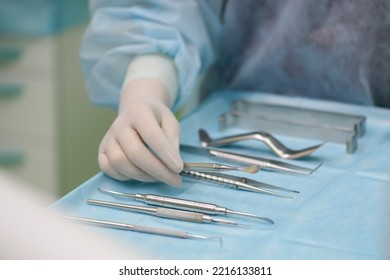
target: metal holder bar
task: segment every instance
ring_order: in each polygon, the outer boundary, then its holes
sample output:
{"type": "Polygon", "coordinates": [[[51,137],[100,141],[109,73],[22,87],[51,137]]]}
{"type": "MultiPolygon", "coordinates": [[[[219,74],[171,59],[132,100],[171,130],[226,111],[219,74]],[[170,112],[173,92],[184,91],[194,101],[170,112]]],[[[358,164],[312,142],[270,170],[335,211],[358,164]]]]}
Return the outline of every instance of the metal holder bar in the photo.
{"type": "Polygon", "coordinates": [[[290,122],[303,125],[320,127],[344,131],[357,131],[358,136],[361,136],[365,134],[366,116],[318,110],[315,110],[306,108],[283,105],[279,105],[243,99],[233,101],[231,111],[237,111],[250,114],[253,114],[264,119],[285,121],[287,117],[290,122]]]}

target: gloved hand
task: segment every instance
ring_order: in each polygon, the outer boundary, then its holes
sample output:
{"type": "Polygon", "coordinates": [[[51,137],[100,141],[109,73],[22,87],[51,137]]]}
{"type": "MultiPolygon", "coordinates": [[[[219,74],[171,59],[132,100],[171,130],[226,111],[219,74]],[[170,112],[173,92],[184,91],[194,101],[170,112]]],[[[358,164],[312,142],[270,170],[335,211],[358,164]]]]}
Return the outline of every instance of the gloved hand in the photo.
{"type": "Polygon", "coordinates": [[[132,179],[149,182],[161,181],[173,186],[180,186],[182,182],[180,174],[184,166],[179,153],[179,143],[180,127],[178,122],[168,106],[170,102],[166,87],[158,79],[150,78],[138,78],[130,82],[123,88],[117,117],[105,135],[99,147],[98,163],[101,169],[105,174],[122,181],[132,179]]]}

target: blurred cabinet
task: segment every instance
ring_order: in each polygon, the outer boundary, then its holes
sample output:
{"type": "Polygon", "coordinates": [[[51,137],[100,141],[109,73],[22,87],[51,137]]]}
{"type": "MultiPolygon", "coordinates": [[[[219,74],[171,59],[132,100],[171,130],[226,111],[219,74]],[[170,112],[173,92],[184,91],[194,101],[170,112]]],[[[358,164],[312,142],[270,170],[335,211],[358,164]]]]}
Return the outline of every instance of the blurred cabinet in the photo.
{"type": "Polygon", "coordinates": [[[0,61],[0,87],[2,91],[0,98],[0,152],[1,164],[17,175],[51,194],[55,194],[59,189],[57,152],[58,148],[56,124],[58,120],[56,105],[58,94],[56,78],[56,40],[52,38],[29,39],[10,37],[1,37],[0,52],[3,52],[0,61]]]}
{"type": "Polygon", "coordinates": [[[61,188],[60,195],[65,194],[99,172],[97,160],[98,147],[101,140],[116,116],[116,112],[110,108],[97,107],[91,104],[87,97],[85,90],[83,77],[80,69],[79,54],[79,47],[81,38],[85,28],[83,27],[69,29],[58,38],[58,78],[57,83],[59,90],[58,107],[59,109],[58,118],[59,154],[60,164],[59,164],[61,188]]]}
{"type": "Polygon", "coordinates": [[[30,183],[38,189],[56,197],[62,196],[98,172],[97,157],[98,144],[115,116],[115,112],[109,109],[97,108],[90,103],[84,89],[84,83],[80,68],[78,54],[80,41],[85,25],[77,25],[56,34],[48,36],[12,36],[6,35],[0,36],[0,165],[30,183]]]}

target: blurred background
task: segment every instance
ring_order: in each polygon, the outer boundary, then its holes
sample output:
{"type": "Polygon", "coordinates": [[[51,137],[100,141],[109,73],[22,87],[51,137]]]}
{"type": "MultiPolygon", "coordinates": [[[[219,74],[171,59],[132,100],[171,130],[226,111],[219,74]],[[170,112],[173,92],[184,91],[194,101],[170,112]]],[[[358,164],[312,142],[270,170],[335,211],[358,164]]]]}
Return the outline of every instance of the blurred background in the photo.
{"type": "Polygon", "coordinates": [[[8,172],[26,182],[38,191],[49,195],[54,201],[99,172],[97,161],[97,151],[99,143],[115,116],[113,109],[95,107],[89,101],[85,90],[78,57],[80,41],[89,19],[88,0],[0,0],[0,169],[8,172]]]}

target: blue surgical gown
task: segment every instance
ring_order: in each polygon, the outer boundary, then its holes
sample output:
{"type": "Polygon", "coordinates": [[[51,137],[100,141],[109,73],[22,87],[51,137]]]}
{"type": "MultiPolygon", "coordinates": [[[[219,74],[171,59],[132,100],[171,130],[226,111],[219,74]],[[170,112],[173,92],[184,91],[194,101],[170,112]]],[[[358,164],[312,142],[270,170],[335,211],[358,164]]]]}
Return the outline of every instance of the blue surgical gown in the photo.
{"type": "Polygon", "coordinates": [[[324,0],[320,1],[304,0],[183,0],[147,0],[143,1],[131,0],[95,0],[90,3],[91,21],[83,37],[80,54],[82,69],[85,76],[87,90],[92,101],[102,105],[117,106],[121,87],[129,63],[134,56],[152,53],[162,53],[172,58],[178,72],[179,93],[173,109],[183,107],[193,92],[199,77],[205,73],[213,73],[211,86],[207,89],[227,88],[311,97],[360,104],[390,107],[390,2],[386,0],[324,0]]]}

